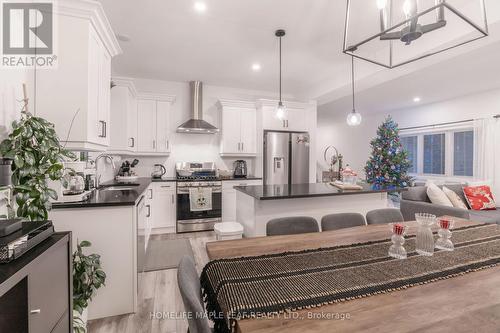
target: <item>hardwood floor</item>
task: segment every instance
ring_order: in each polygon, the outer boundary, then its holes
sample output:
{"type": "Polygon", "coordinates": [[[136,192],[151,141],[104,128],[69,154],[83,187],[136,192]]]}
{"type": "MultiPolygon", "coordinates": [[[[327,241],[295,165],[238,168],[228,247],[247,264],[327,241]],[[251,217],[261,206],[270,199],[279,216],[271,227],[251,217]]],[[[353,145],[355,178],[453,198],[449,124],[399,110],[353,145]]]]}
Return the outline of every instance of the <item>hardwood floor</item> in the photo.
{"type": "MultiPolygon", "coordinates": [[[[88,333],[183,333],[187,332],[187,321],[181,317],[185,309],[177,286],[177,269],[171,269],[152,272],[140,273],[138,277],[138,311],[134,314],[110,317],[89,322],[88,333]]],[[[196,266],[199,274],[208,260],[205,244],[209,241],[215,241],[215,234],[212,232],[203,232],[205,233],[152,235],[151,237],[157,239],[170,239],[189,238],[192,249],[194,254],[196,266]]]]}

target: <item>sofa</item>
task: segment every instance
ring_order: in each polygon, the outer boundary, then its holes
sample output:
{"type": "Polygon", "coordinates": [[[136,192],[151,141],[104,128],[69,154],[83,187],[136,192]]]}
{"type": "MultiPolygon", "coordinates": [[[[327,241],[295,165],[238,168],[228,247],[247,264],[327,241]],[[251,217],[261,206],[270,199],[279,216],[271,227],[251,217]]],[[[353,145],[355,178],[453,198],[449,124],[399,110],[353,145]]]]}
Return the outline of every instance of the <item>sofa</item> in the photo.
{"type": "MultiPolygon", "coordinates": [[[[500,207],[497,207],[497,210],[490,210],[478,211],[434,204],[432,203],[427,195],[427,186],[418,186],[409,188],[407,191],[403,192],[400,203],[400,209],[406,222],[409,221],[415,220],[415,213],[426,213],[433,214],[437,216],[442,216],[446,215],[461,218],[472,220],[477,222],[490,223],[495,223],[500,224],[500,207]]],[[[462,185],[458,184],[451,185],[443,185],[458,194],[463,201],[468,206],[463,190],[462,185]]]]}

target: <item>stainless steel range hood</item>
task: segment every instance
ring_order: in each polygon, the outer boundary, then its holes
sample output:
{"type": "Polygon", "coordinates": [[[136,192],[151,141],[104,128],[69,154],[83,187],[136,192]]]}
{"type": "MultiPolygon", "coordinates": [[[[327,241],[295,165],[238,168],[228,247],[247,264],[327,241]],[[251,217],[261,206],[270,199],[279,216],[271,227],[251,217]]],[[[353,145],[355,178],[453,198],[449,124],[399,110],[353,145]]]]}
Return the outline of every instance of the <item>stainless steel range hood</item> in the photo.
{"type": "Polygon", "coordinates": [[[191,115],[191,119],[180,125],[177,129],[178,133],[206,134],[213,134],[219,132],[219,129],[212,125],[202,119],[203,117],[202,105],[203,99],[202,82],[198,81],[191,81],[190,84],[190,93],[191,115]]]}

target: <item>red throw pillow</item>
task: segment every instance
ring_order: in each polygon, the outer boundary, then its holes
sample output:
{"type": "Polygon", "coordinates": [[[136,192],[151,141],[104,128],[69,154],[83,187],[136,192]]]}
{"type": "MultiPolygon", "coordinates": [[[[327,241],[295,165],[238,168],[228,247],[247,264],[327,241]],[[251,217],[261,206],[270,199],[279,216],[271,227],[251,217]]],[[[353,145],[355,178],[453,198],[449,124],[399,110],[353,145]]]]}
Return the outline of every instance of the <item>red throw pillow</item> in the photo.
{"type": "Polygon", "coordinates": [[[470,186],[468,187],[464,187],[463,190],[466,198],[472,210],[496,210],[496,204],[493,197],[491,190],[489,186],[470,186]]]}

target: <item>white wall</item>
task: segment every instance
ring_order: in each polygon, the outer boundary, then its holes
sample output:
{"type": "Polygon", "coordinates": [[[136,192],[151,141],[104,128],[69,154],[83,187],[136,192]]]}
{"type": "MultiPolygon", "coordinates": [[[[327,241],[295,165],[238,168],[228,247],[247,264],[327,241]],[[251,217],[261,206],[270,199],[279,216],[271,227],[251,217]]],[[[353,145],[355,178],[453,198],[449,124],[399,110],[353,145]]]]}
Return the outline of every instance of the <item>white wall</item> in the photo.
{"type": "MultiPolygon", "coordinates": [[[[20,118],[20,113],[23,103],[18,101],[24,98],[23,97],[22,83],[26,83],[27,85],[28,98],[30,99],[28,107],[33,106],[34,102],[33,98],[34,94],[34,73],[32,70],[16,69],[0,69],[0,141],[6,138],[11,129],[11,122],[20,118]]],[[[29,107],[29,111],[33,111],[33,109],[29,107]]]]}
{"type": "MultiPolygon", "coordinates": [[[[144,79],[133,79],[138,93],[157,93],[175,95],[176,99],[171,108],[170,124],[171,138],[171,153],[169,157],[139,157],[140,162],[135,171],[141,176],[149,177],[154,164],[159,163],[164,164],[167,170],[167,176],[174,176],[175,163],[179,161],[215,161],[219,169],[232,169],[232,164],[238,158],[220,158],[219,134],[194,134],[176,133],[176,128],[191,117],[189,99],[190,94],[188,82],[175,82],[144,79]]],[[[219,99],[229,99],[253,101],[264,98],[277,98],[276,92],[256,91],[225,87],[221,87],[204,84],[203,89],[203,119],[217,127],[221,127],[220,112],[215,105],[219,99]]],[[[246,158],[250,174],[254,174],[257,169],[253,158],[246,158]]],[[[111,168],[107,165],[102,180],[112,180],[111,168]]],[[[119,157],[115,157],[118,168],[121,163],[119,157]]],[[[122,160],[134,158],[122,156],[122,160]]],[[[285,98],[293,99],[292,95],[285,98]]],[[[99,170],[103,170],[99,164],[99,170]]],[[[102,163],[106,163],[102,158],[102,163]]]]}
{"type": "Polygon", "coordinates": [[[376,135],[376,131],[387,115],[391,115],[395,121],[399,123],[400,128],[407,127],[427,125],[439,123],[489,117],[500,113],[500,90],[494,90],[476,94],[437,103],[411,108],[373,114],[361,112],[363,117],[362,125],[355,127],[349,127],[345,121],[348,110],[332,110],[322,106],[318,107],[318,140],[320,144],[317,151],[318,161],[318,172],[329,169],[323,159],[323,151],[329,144],[337,147],[340,153],[344,155],[344,164],[350,164],[360,175],[364,177],[364,167],[371,151],[370,142],[376,135]]]}

